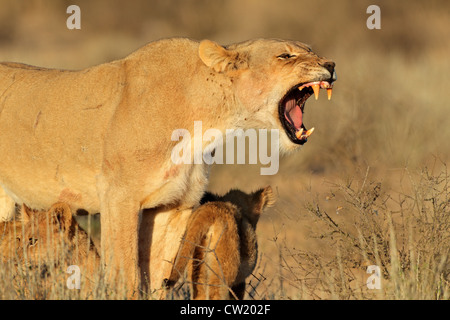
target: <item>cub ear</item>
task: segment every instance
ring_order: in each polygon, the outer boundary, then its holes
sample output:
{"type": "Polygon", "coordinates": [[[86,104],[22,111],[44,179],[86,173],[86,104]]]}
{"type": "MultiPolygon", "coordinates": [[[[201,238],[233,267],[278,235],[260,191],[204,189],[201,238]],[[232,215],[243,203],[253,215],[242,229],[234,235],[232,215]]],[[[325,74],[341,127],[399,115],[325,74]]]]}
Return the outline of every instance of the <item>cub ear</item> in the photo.
{"type": "Polygon", "coordinates": [[[202,205],[208,202],[218,201],[218,197],[216,195],[209,192],[205,192],[205,193],[201,199],[200,201],[200,205],[202,205]]]}
{"type": "Polygon", "coordinates": [[[276,197],[273,192],[271,186],[268,186],[255,192],[253,194],[252,200],[253,202],[255,213],[260,214],[267,208],[272,206],[274,205],[276,201],[276,197]]]}
{"type": "Polygon", "coordinates": [[[21,220],[24,224],[25,223],[29,222],[31,220],[32,214],[32,210],[29,208],[24,204],[23,203],[20,210],[21,220]]]}
{"type": "Polygon", "coordinates": [[[236,69],[242,65],[242,61],[239,61],[239,55],[236,51],[227,49],[210,40],[203,40],[199,46],[199,54],[200,58],[205,64],[207,66],[213,69],[217,72],[223,72],[232,68],[236,69]]]}
{"type": "Polygon", "coordinates": [[[75,231],[76,222],[72,215],[72,212],[69,206],[65,203],[56,203],[58,204],[54,204],[50,209],[50,211],[51,217],[55,220],[53,220],[55,224],[59,225],[59,226],[63,231],[68,233],[71,232],[75,231]]]}

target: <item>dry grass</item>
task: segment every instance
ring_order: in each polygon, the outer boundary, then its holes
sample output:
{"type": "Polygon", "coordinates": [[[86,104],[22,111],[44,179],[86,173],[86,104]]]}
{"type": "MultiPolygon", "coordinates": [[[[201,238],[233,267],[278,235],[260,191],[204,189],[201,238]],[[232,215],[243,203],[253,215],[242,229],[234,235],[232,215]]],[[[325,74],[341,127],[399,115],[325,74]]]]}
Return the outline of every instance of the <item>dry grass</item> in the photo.
{"type": "MultiPolygon", "coordinates": [[[[64,232],[52,233],[53,228],[49,220],[46,225],[41,225],[32,220],[28,226],[33,230],[27,235],[25,224],[18,219],[12,223],[17,226],[13,232],[7,233],[6,224],[1,224],[0,243],[3,249],[0,256],[0,282],[3,286],[0,290],[0,299],[17,300],[27,300],[31,299],[44,300],[73,299],[126,299],[126,291],[124,281],[118,279],[116,283],[107,283],[103,270],[97,269],[93,273],[87,271],[87,266],[80,261],[80,253],[89,248],[89,242],[75,241],[75,247],[65,240],[64,232]],[[74,265],[80,268],[80,290],[68,288],[68,281],[75,273],[67,268],[74,265]],[[38,235],[38,228],[46,228],[41,234],[46,234],[45,239],[38,235]]],[[[75,237],[79,237],[79,232],[84,232],[76,230],[75,237]]]]}
{"type": "Polygon", "coordinates": [[[318,230],[310,234],[326,249],[315,251],[297,249],[286,243],[282,244],[282,253],[287,257],[283,269],[289,277],[289,283],[300,290],[305,296],[314,298],[355,299],[381,298],[386,299],[449,299],[450,287],[450,196],[449,175],[446,168],[435,176],[426,168],[418,177],[405,170],[408,180],[401,183],[402,190],[387,189],[382,182],[370,179],[368,172],[362,179],[349,180],[343,183],[333,183],[325,200],[334,202],[331,210],[324,209],[320,201],[316,200],[306,203],[305,208],[314,221],[318,223],[318,230]],[[369,265],[379,266],[381,270],[381,290],[369,290],[366,285],[369,275],[365,273],[369,265]],[[410,191],[405,193],[404,188],[410,191]]]}
{"type": "MultiPolygon", "coordinates": [[[[248,298],[265,299],[449,299],[450,290],[450,195],[449,174],[446,164],[437,160],[419,170],[399,169],[385,171],[371,168],[325,178],[315,175],[304,175],[288,187],[284,187],[286,178],[280,177],[274,183],[278,188],[280,200],[275,209],[262,217],[259,228],[259,242],[262,254],[259,265],[249,280],[248,298]],[[373,265],[379,266],[381,271],[381,289],[368,289],[366,282],[370,275],[366,270],[373,265]],[[291,195],[292,190],[297,194],[290,199],[283,201],[283,195],[291,195]]],[[[218,177],[219,182],[226,177],[218,177]]]]}
{"type": "MultiPolygon", "coordinates": [[[[449,299],[449,195],[447,166],[450,160],[448,113],[447,107],[450,65],[448,54],[450,49],[449,2],[436,0],[424,2],[398,1],[381,3],[382,30],[371,31],[366,28],[366,9],[371,1],[299,1],[295,0],[269,1],[239,0],[217,1],[109,1],[77,1],[82,9],[82,31],[70,31],[65,28],[65,9],[71,1],[0,0],[0,60],[22,62],[50,67],[81,68],[121,57],[150,41],[166,37],[185,36],[197,39],[209,38],[225,44],[257,37],[272,37],[298,39],[312,45],[315,51],[337,62],[338,78],[331,103],[322,99],[307,102],[305,123],[317,130],[301,151],[282,160],[278,174],[272,177],[260,176],[258,166],[216,166],[212,169],[210,191],[222,193],[233,187],[248,191],[270,184],[278,193],[279,199],[276,208],[263,216],[258,228],[261,257],[259,266],[250,280],[248,297],[275,299],[449,299]],[[380,265],[383,277],[381,290],[367,290],[367,265],[380,265]]],[[[16,287],[11,281],[12,265],[0,268],[0,298],[84,298],[66,289],[64,281],[59,281],[51,293],[40,293],[40,271],[26,270],[15,278],[26,286],[16,287]]],[[[120,289],[100,284],[90,298],[122,298],[120,289]]]]}
{"type": "MultiPolygon", "coordinates": [[[[444,164],[443,169],[433,174],[431,169],[425,168],[421,173],[412,173],[406,169],[397,177],[400,181],[397,186],[390,185],[391,181],[381,181],[374,178],[369,169],[359,177],[337,182],[328,182],[323,193],[310,192],[308,199],[300,200],[280,217],[275,217],[269,230],[270,222],[266,221],[262,237],[271,234],[270,245],[265,241],[260,241],[261,251],[265,252],[259,260],[259,264],[248,281],[247,298],[254,299],[448,299],[450,292],[450,176],[444,164]],[[366,272],[368,265],[378,265],[381,270],[381,289],[368,290],[366,283],[369,276],[366,272]],[[296,229],[306,222],[311,228],[305,233],[307,241],[301,241],[296,229]],[[291,228],[280,231],[276,223],[284,219],[291,228]]],[[[0,270],[0,299],[124,299],[125,289],[123,283],[107,284],[100,270],[88,278],[96,284],[88,290],[68,290],[66,284],[69,275],[66,270],[73,260],[68,253],[66,245],[62,241],[43,254],[43,258],[39,265],[22,254],[17,255],[11,260],[2,264],[0,270]]],[[[191,297],[186,287],[168,294],[168,298],[185,299],[191,297]]],[[[141,299],[151,299],[152,295],[142,294],[141,299]]],[[[82,287],[86,283],[83,277],[82,287]]]]}

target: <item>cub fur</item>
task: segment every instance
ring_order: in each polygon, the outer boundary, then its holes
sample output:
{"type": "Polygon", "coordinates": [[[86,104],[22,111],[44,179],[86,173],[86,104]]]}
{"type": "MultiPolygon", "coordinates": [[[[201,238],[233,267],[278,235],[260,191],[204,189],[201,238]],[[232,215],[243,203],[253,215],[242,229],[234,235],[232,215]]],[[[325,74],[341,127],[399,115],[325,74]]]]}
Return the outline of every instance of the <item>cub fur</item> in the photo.
{"type": "Polygon", "coordinates": [[[24,260],[27,265],[49,268],[49,264],[53,264],[59,269],[65,271],[68,266],[73,265],[79,266],[81,270],[81,276],[89,282],[92,280],[91,276],[100,270],[100,257],[96,248],[89,236],[79,225],[73,216],[70,207],[64,203],[56,203],[47,212],[37,212],[30,209],[23,205],[21,211],[23,230],[20,235],[20,239],[17,250],[20,259],[24,260]]]}
{"type": "MultiPolygon", "coordinates": [[[[56,203],[49,210],[40,212],[32,210],[23,205],[19,216],[13,221],[0,223],[0,255],[5,267],[12,266],[19,268],[38,270],[41,281],[33,298],[40,299],[45,299],[47,293],[54,289],[56,283],[65,283],[68,276],[66,272],[68,266],[75,265],[80,268],[81,291],[87,293],[92,289],[95,279],[100,273],[100,257],[94,245],[85,231],[79,227],[78,222],[73,218],[72,213],[68,205],[64,203],[56,203]]],[[[29,295],[27,284],[22,282],[14,284],[29,295]]],[[[13,268],[10,279],[23,279],[23,276],[17,278],[13,268]]]]}
{"type": "Polygon", "coordinates": [[[271,187],[267,187],[250,194],[234,189],[223,196],[218,196],[207,193],[202,200],[203,205],[194,211],[188,220],[185,234],[174,262],[171,274],[166,284],[171,287],[176,283],[189,264],[188,280],[191,285],[191,292],[194,299],[225,299],[232,298],[243,299],[245,292],[245,280],[251,273],[256,265],[258,254],[256,232],[256,225],[263,210],[275,202],[271,187]]]}
{"type": "Polygon", "coordinates": [[[14,219],[10,221],[0,222],[0,260],[4,262],[13,261],[18,257],[18,244],[22,237],[22,221],[14,219]]]}

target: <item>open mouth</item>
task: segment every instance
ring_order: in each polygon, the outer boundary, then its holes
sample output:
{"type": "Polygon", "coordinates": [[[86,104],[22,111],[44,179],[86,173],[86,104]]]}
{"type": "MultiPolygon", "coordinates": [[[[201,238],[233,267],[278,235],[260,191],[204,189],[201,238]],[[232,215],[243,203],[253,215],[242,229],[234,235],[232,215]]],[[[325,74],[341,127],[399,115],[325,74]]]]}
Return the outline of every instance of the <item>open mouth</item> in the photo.
{"type": "Polygon", "coordinates": [[[291,88],[281,100],[279,104],[279,117],[288,137],[289,137],[292,142],[301,145],[305,144],[309,137],[313,132],[315,128],[308,129],[305,127],[303,119],[306,100],[314,93],[316,101],[319,96],[319,89],[327,89],[328,100],[331,100],[332,90],[332,85],[327,81],[316,81],[312,82],[298,84],[291,88]]]}

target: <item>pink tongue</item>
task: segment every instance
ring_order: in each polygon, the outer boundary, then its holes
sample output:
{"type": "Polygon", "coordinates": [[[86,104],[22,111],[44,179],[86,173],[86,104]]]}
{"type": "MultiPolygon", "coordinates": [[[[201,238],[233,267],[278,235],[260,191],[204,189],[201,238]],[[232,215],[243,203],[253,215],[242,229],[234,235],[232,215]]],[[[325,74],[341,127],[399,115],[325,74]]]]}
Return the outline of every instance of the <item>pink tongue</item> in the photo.
{"type": "Polygon", "coordinates": [[[286,113],[285,114],[285,118],[298,130],[301,128],[302,124],[302,120],[303,114],[299,106],[296,105],[292,107],[293,108],[286,113]]]}

